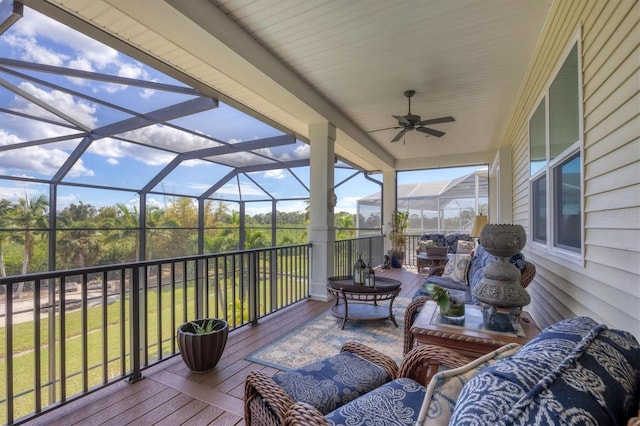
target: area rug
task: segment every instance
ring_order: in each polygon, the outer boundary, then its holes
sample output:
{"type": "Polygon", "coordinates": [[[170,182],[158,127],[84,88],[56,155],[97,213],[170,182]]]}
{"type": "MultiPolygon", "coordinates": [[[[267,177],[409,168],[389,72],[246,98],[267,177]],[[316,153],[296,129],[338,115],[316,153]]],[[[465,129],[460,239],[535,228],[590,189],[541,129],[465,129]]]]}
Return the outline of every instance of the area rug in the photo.
{"type": "Polygon", "coordinates": [[[378,350],[394,359],[399,365],[402,360],[404,324],[404,311],[412,299],[397,297],[392,305],[398,328],[389,320],[370,322],[347,321],[344,331],[340,328],[342,320],[335,317],[328,311],[319,315],[263,348],[249,355],[247,360],[282,370],[291,370],[339,353],[341,346],[348,341],[356,341],[378,350]]]}

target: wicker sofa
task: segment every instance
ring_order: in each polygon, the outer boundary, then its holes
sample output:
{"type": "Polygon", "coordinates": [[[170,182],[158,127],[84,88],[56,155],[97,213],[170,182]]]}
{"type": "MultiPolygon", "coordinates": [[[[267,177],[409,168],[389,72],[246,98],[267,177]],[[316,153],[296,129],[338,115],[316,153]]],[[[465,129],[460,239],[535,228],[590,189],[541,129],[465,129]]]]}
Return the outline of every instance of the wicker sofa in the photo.
{"type": "Polygon", "coordinates": [[[465,365],[470,359],[436,346],[421,346],[405,356],[399,368],[392,359],[381,353],[357,342],[346,342],[338,356],[348,353],[361,358],[360,367],[349,366],[350,371],[334,367],[335,356],[303,368],[299,371],[283,372],[271,377],[259,370],[250,372],[245,382],[244,404],[245,426],[255,426],[284,425],[286,415],[295,403],[300,404],[320,418],[325,414],[330,412],[370,391],[398,384],[412,387],[414,404],[423,400],[424,390],[418,383],[427,383],[441,365],[453,368],[465,365]],[[373,378],[372,367],[382,369],[384,378],[377,377],[373,378]],[[344,391],[345,384],[352,389],[344,391]],[[368,386],[376,382],[377,386],[368,386]]]}
{"type": "MultiPolygon", "coordinates": [[[[576,317],[553,324],[524,346],[510,344],[465,365],[437,373],[422,386],[409,382],[395,388],[391,388],[392,381],[325,414],[302,402],[293,403],[285,418],[285,424],[293,426],[331,426],[339,424],[456,425],[494,424],[517,425],[542,424],[565,425],[636,425],[640,395],[640,346],[632,334],[619,330],[613,330],[586,317],[576,317]],[[424,397],[419,405],[414,397],[414,387],[420,387],[424,397]]],[[[444,361],[456,353],[441,349],[438,359],[444,361]]],[[[428,364],[434,369],[438,360],[428,364]]]]}

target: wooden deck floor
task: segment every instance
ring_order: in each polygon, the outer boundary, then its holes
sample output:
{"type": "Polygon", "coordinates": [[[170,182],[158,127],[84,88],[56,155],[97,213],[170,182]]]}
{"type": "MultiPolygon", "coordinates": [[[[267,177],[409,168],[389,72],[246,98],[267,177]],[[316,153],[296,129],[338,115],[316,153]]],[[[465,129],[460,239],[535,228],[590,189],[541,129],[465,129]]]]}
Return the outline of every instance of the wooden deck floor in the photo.
{"type": "MultiPolygon", "coordinates": [[[[322,302],[309,300],[297,304],[262,320],[258,326],[245,327],[231,332],[222,358],[212,373],[194,374],[188,370],[178,355],[143,372],[144,379],[132,384],[120,382],[54,410],[25,424],[34,425],[203,425],[244,425],[243,412],[244,381],[249,371],[260,369],[271,375],[278,373],[276,369],[247,361],[248,355],[278,338],[329,308],[333,302],[322,302]]],[[[402,280],[401,297],[411,297],[423,281],[424,275],[409,267],[375,272],[380,275],[402,280]]]]}

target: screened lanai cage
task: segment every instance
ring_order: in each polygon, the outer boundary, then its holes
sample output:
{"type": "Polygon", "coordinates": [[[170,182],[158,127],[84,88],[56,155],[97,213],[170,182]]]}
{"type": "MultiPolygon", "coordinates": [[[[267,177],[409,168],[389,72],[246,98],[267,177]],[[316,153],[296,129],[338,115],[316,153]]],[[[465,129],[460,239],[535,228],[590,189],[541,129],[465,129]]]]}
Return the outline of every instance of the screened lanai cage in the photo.
{"type": "MultiPolygon", "coordinates": [[[[410,215],[408,234],[418,235],[423,233],[440,232],[444,233],[457,232],[469,232],[473,226],[474,216],[480,213],[487,215],[488,211],[488,170],[484,167],[459,177],[447,180],[427,181],[405,184],[399,184],[397,190],[397,208],[402,211],[408,211],[410,215]]],[[[376,192],[359,200],[357,206],[359,220],[367,222],[380,221],[378,214],[381,203],[381,192],[376,192]]]]}
{"type": "MultiPolygon", "coordinates": [[[[0,46],[0,261],[0,275],[7,275],[266,247],[307,243],[310,177],[308,141],[187,76],[145,57],[145,64],[24,5],[22,18],[2,34],[0,46]]],[[[354,221],[349,221],[355,210],[351,188],[363,188],[370,182],[357,170],[339,160],[335,163],[337,238],[355,237],[354,221]]]]}

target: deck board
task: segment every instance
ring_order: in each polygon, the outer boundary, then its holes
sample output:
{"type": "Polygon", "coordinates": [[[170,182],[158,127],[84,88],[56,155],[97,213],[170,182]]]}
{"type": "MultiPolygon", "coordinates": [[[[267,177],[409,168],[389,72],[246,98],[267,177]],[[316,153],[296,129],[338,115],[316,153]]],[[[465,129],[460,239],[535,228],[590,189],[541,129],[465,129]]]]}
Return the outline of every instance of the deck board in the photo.
{"type": "MultiPolygon", "coordinates": [[[[179,356],[171,358],[143,371],[144,379],[132,384],[120,382],[53,410],[24,424],[33,425],[170,425],[192,425],[243,426],[243,404],[244,380],[250,371],[261,370],[270,375],[277,374],[279,370],[245,360],[247,356],[329,309],[334,303],[308,300],[296,304],[259,321],[258,326],[248,326],[231,332],[222,358],[214,370],[204,374],[194,374],[184,364],[179,356]]],[[[406,267],[402,269],[377,270],[375,274],[401,280],[403,284],[399,296],[411,298],[423,281],[425,274],[418,274],[414,268],[406,267]]]]}

